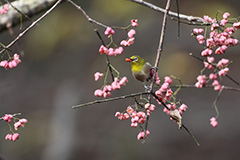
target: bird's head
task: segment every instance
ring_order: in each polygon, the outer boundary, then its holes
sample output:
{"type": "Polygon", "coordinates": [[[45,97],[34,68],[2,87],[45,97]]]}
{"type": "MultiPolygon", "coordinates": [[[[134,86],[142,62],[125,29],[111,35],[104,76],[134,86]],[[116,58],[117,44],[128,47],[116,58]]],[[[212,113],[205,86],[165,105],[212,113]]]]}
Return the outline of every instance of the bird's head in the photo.
{"type": "Polygon", "coordinates": [[[131,58],[126,58],[125,61],[130,62],[132,69],[133,70],[137,71],[141,70],[145,63],[146,63],[144,59],[139,56],[135,55],[133,56],[129,57],[131,58]]]}
{"type": "Polygon", "coordinates": [[[145,60],[139,56],[135,55],[133,56],[129,57],[131,58],[127,58],[124,60],[131,63],[131,65],[144,65],[145,64],[145,60]]]}

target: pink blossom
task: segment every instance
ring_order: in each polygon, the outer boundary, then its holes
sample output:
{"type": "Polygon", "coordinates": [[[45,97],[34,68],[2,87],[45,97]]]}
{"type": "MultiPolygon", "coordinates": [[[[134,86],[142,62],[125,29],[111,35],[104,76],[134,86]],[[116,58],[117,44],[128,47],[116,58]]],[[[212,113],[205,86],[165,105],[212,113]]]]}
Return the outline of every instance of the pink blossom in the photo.
{"type": "Polygon", "coordinates": [[[10,114],[5,114],[5,116],[1,118],[4,118],[2,119],[9,123],[12,121],[10,120],[14,117],[10,114]]]}
{"type": "Polygon", "coordinates": [[[11,10],[9,8],[9,4],[5,4],[0,10],[0,14],[2,15],[7,13],[7,11],[11,10]]]}
{"type": "Polygon", "coordinates": [[[137,122],[133,122],[132,124],[131,122],[131,127],[132,127],[136,128],[138,125],[138,123],[137,122]]]}
{"type": "Polygon", "coordinates": [[[145,137],[146,138],[150,133],[147,129],[145,134],[145,131],[140,132],[137,136],[137,139],[140,140],[144,138],[145,137]]]}
{"type": "Polygon", "coordinates": [[[224,76],[228,73],[229,69],[230,68],[223,68],[225,69],[221,69],[218,73],[219,76],[224,76]]]}
{"type": "Polygon", "coordinates": [[[217,78],[217,75],[213,73],[212,72],[209,76],[209,79],[214,80],[218,79],[217,78]]]}
{"type": "Polygon", "coordinates": [[[207,61],[210,63],[213,63],[214,61],[214,57],[207,57],[207,61]]]}
{"type": "Polygon", "coordinates": [[[204,36],[203,35],[199,35],[196,37],[199,43],[199,44],[203,44],[204,42],[204,36]]]}
{"type": "Polygon", "coordinates": [[[107,98],[111,96],[111,92],[104,92],[103,95],[104,98],[107,98]]]}
{"type": "Polygon", "coordinates": [[[121,87],[118,82],[115,81],[111,84],[112,90],[117,90],[121,88],[121,87]]]}
{"type": "Polygon", "coordinates": [[[219,91],[221,90],[221,86],[218,80],[214,80],[212,84],[213,87],[214,85],[214,90],[219,91]]]}
{"type": "Polygon", "coordinates": [[[225,26],[228,21],[229,20],[223,19],[222,19],[220,23],[222,26],[225,26]]]}
{"type": "Polygon", "coordinates": [[[14,55],[14,60],[18,65],[21,61],[18,54],[16,52],[14,55]]]}
{"type": "Polygon", "coordinates": [[[112,29],[113,28],[107,27],[104,33],[104,34],[108,36],[108,38],[113,34],[116,32],[112,29]]]}
{"type": "Polygon", "coordinates": [[[5,140],[10,140],[11,142],[13,135],[12,134],[8,134],[5,136],[5,140]]]}
{"type": "Polygon", "coordinates": [[[212,65],[208,62],[204,62],[206,61],[202,62],[204,63],[204,67],[212,70],[214,69],[214,66],[212,65]]]}
{"type": "Polygon", "coordinates": [[[131,38],[136,34],[136,31],[133,29],[131,29],[128,33],[128,37],[131,38]]]}
{"type": "Polygon", "coordinates": [[[211,17],[207,16],[203,16],[205,22],[207,22],[212,23],[213,21],[211,17]]]}
{"type": "Polygon", "coordinates": [[[96,91],[95,89],[94,95],[98,97],[102,97],[103,95],[103,91],[99,89],[97,89],[96,91]]]}
{"type": "Polygon", "coordinates": [[[160,89],[160,91],[165,92],[166,92],[166,91],[169,87],[169,83],[163,83],[160,89]]]}
{"type": "Polygon", "coordinates": [[[239,29],[240,29],[240,22],[235,22],[233,25],[234,28],[239,29]]]}
{"type": "Polygon", "coordinates": [[[122,85],[126,85],[126,84],[128,81],[127,77],[123,77],[120,81],[119,83],[122,87],[122,85]]]}
{"type": "Polygon", "coordinates": [[[219,26],[217,23],[213,23],[211,29],[212,32],[214,30],[220,27],[219,26]]]}
{"type": "Polygon", "coordinates": [[[235,31],[236,30],[232,27],[227,27],[225,30],[225,32],[228,32],[232,37],[232,35],[235,31]]]}
{"type": "Polygon", "coordinates": [[[18,133],[14,133],[12,137],[12,141],[17,141],[15,140],[19,139],[19,134],[18,133]]]}
{"type": "Polygon", "coordinates": [[[97,81],[101,79],[101,77],[105,74],[98,72],[97,71],[94,75],[95,79],[95,81],[97,81]]]}
{"type": "Polygon", "coordinates": [[[109,53],[108,51],[107,55],[112,56],[114,56],[115,55],[114,50],[113,48],[110,48],[108,49],[109,53]]]}
{"type": "Polygon", "coordinates": [[[205,31],[201,28],[194,28],[193,31],[194,34],[201,34],[205,31]]]}
{"type": "Polygon", "coordinates": [[[125,46],[125,47],[129,46],[128,42],[126,40],[122,40],[120,43],[120,45],[125,46]]]}
{"type": "Polygon", "coordinates": [[[117,117],[121,116],[121,113],[120,112],[116,112],[115,115],[115,117],[117,117]]]}
{"type": "Polygon", "coordinates": [[[238,44],[238,40],[233,38],[228,38],[225,42],[225,44],[229,46],[233,46],[238,44]]]}
{"type": "Polygon", "coordinates": [[[224,58],[222,59],[217,63],[217,67],[224,67],[229,64],[229,60],[224,58]]]}
{"type": "Polygon", "coordinates": [[[170,77],[166,76],[164,79],[165,81],[163,82],[170,84],[172,83],[172,79],[170,77]]]}
{"type": "Polygon", "coordinates": [[[164,106],[163,112],[167,113],[165,114],[170,114],[170,111],[166,108],[164,106]]]}
{"type": "Polygon", "coordinates": [[[154,111],[156,106],[153,104],[151,104],[149,108],[148,109],[148,110],[153,112],[154,111]]]}
{"type": "Polygon", "coordinates": [[[10,68],[9,67],[9,65],[8,61],[5,60],[0,62],[0,66],[5,68],[6,69],[10,68]]]}
{"type": "Polygon", "coordinates": [[[227,19],[230,15],[230,13],[226,12],[223,14],[223,19],[227,19]]]}
{"type": "Polygon", "coordinates": [[[118,55],[122,54],[123,50],[124,51],[123,47],[119,47],[114,50],[115,55],[114,53],[115,56],[118,55]]]}
{"type": "Polygon", "coordinates": [[[124,113],[123,115],[124,119],[129,119],[129,117],[130,117],[128,113],[124,113]]]}
{"type": "Polygon", "coordinates": [[[210,119],[210,123],[213,127],[217,127],[218,126],[218,122],[217,122],[215,117],[213,117],[210,119]]]}
{"type": "Polygon", "coordinates": [[[207,48],[201,52],[201,56],[205,56],[212,55],[213,52],[212,49],[207,48]]]}
{"type": "Polygon", "coordinates": [[[224,51],[222,47],[218,47],[215,51],[215,53],[219,55],[224,53],[225,49],[224,51]]]}
{"type": "Polygon", "coordinates": [[[101,45],[99,49],[99,51],[102,55],[103,53],[106,54],[110,51],[107,50],[109,49],[107,48],[103,45],[101,45]]]}
{"type": "Polygon", "coordinates": [[[199,75],[197,78],[198,82],[196,83],[195,84],[196,87],[198,88],[202,88],[206,83],[206,76],[204,75],[199,75]]]}
{"type": "Polygon", "coordinates": [[[21,119],[17,122],[14,123],[15,130],[16,130],[20,127],[24,127],[26,125],[24,124],[28,122],[27,119],[23,118],[21,119]]]}
{"type": "Polygon", "coordinates": [[[135,39],[134,37],[132,38],[131,38],[127,41],[128,45],[129,46],[133,44],[135,39]]]}
{"type": "Polygon", "coordinates": [[[138,25],[137,21],[138,23],[138,20],[137,19],[133,19],[131,20],[131,24],[133,27],[137,27],[138,25]]]}
{"type": "Polygon", "coordinates": [[[184,104],[183,104],[178,108],[183,112],[185,112],[188,107],[184,104]]]}

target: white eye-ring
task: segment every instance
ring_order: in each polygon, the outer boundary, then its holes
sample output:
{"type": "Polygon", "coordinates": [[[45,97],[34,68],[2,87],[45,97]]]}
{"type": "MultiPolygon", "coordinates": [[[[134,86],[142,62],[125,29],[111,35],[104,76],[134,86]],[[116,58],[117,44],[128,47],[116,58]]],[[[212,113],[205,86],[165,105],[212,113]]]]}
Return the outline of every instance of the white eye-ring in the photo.
{"type": "Polygon", "coordinates": [[[135,56],[134,61],[138,61],[138,58],[136,57],[135,56]]]}

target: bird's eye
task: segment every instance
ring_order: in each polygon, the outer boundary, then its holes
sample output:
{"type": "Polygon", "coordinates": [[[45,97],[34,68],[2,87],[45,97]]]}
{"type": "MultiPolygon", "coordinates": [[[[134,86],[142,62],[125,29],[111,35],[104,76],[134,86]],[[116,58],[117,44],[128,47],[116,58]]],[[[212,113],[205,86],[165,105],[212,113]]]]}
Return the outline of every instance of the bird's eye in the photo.
{"type": "Polygon", "coordinates": [[[135,56],[134,61],[138,61],[138,58],[136,57],[135,56]]]}

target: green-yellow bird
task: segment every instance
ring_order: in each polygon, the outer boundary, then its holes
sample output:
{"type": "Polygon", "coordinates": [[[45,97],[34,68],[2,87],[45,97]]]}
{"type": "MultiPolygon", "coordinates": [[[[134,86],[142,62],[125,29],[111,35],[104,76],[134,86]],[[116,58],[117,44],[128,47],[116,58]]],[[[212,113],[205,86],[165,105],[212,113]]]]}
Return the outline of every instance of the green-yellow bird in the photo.
{"type": "MultiPolygon", "coordinates": [[[[143,82],[149,81],[148,80],[152,77],[151,72],[152,67],[150,63],[147,62],[142,58],[140,56],[135,55],[125,59],[127,62],[130,62],[131,66],[132,73],[134,77],[135,78],[140,81],[143,82]]],[[[144,85],[146,88],[145,83],[144,84],[144,85]]]]}

